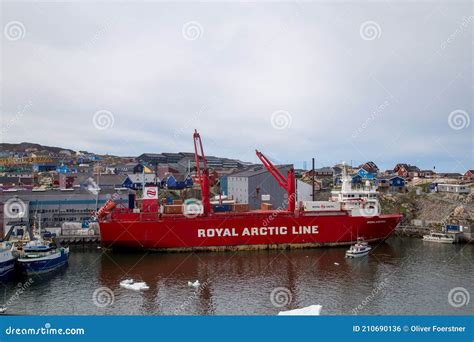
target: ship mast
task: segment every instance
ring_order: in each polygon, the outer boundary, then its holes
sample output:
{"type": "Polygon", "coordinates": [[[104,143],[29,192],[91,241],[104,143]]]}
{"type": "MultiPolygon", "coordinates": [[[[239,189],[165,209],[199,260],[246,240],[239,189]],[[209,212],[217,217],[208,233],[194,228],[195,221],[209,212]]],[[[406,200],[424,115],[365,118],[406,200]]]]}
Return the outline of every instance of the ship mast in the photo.
{"type": "Polygon", "coordinates": [[[196,129],[193,135],[194,144],[195,159],[197,178],[200,184],[203,208],[203,215],[209,215],[211,212],[210,194],[209,183],[209,173],[203,149],[201,138],[196,129]],[[200,159],[202,159],[203,167],[201,171],[200,164],[200,159]]]}
{"type": "Polygon", "coordinates": [[[277,181],[279,185],[287,191],[288,199],[288,204],[287,211],[294,213],[296,205],[295,184],[295,175],[293,167],[288,172],[287,178],[285,178],[267,157],[260,152],[261,151],[256,150],[256,155],[262,162],[267,169],[277,181]]]}

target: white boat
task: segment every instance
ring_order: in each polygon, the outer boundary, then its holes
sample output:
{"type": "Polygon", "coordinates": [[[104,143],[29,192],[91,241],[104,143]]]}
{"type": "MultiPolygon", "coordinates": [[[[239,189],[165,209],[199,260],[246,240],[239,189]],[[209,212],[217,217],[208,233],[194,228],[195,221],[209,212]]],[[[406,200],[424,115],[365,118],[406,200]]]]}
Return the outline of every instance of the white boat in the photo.
{"type": "Polygon", "coordinates": [[[349,258],[353,258],[362,257],[368,255],[368,254],[371,249],[367,242],[363,241],[358,241],[358,242],[350,247],[346,252],[346,257],[349,258]]]}
{"type": "Polygon", "coordinates": [[[15,262],[17,258],[17,254],[15,249],[10,242],[0,242],[0,283],[10,281],[13,277],[15,269],[15,262]]]}
{"type": "Polygon", "coordinates": [[[449,243],[451,244],[455,242],[455,238],[453,235],[444,233],[431,232],[429,235],[424,235],[423,237],[423,241],[437,242],[440,243],[449,243]]]}

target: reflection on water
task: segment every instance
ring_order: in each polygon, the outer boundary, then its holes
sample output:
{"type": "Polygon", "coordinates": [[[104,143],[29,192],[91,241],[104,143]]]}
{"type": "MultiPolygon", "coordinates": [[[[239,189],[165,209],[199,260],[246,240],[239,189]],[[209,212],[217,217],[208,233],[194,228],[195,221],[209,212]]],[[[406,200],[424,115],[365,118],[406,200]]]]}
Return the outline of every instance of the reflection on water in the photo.
{"type": "Polygon", "coordinates": [[[293,309],[314,304],[323,304],[322,314],[353,314],[356,307],[358,314],[472,314],[472,302],[460,308],[451,307],[448,302],[448,291],[454,287],[464,287],[472,294],[473,275],[472,268],[474,245],[448,245],[423,242],[417,239],[391,238],[388,242],[376,246],[368,257],[357,259],[344,259],[345,248],[334,248],[281,251],[264,251],[205,253],[111,253],[96,249],[76,249],[71,251],[70,262],[67,268],[50,276],[34,279],[34,283],[15,299],[15,294],[18,290],[17,284],[10,284],[4,291],[4,303],[11,298],[8,314],[97,314],[115,315],[124,314],[169,315],[177,314],[210,315],[242,314],[247,315],[276,315],[280,310],[293,309]],[[276,287],[284,287],[290,291],[289,302],[281,308],[275,307],[269,296],[276,287]],[[109,288],[114,294],[105,307],[94,305],[93,294],[95,290],[102,287],[109,288]],[[128,278],[145,282],[151,287],[148,291],[137,292],[121,288],[119,282],[128,278]],[[197,290],[188,286],[187,282],[199,280],[202,286],[197,290]]]}

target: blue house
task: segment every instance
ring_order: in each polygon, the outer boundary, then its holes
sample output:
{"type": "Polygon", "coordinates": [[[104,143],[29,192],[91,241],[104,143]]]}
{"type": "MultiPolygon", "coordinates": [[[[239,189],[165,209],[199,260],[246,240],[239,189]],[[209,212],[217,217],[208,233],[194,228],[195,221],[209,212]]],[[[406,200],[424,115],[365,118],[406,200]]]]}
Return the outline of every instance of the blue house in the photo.
{"type": "Polygon", "coordinates": [[[377,188],[380,190],[387,190],[393,192],[400,191],[398,192],[405,191],[406,189],[406,181],[403,177],[397,176],[393,176],[391,177],[382,177],[377,179],[376,182],[377,188]]]}
{"type": "Polygon", "coordinates": [[[390,186],[393,187],[403,187],[403,189],[406,185],[406,181],[403,177],[397,176],[395,176],[390,178],[390,186]]]}
{"type": "Polygon", "coordinates": [[[146,187],[147,186],[158,186],[160,185],[160,181],[154,174],[146,173],[144,174],[129,174],[125,179],[122,184],[122,187],[131,189],[135,190],[142,189],[144,183],[146,187]]]}
{"type": "Polygon", "coordinates": [[[43,172],[52,171],[56,170],[56,165],[54,164],[33,164],[32,168],[34,172],[43,172]]]}
{"type": "Polygon", "coordinates": [[[102,160],[102,158],[96,155],[92,155],[88,158],[92,161],[98,161],[102,160]]]}
{"type": "Polygon", "coordinates": [[[352,184],[354,185],[363,183],[362,182],[362,178],[358,173],[353,176],[352,177],[352,184]]]}
{"type": "Polygon", "coordinates": [[[375,179],[377,174],[373,172],[367,171],[366,169],[362,168],[360,169],[359,169],[357,173],[362,179],[367,180],[373,180],[375,179]]]}
{"type": "Polygon", "coordinates": [[[193,186],[193,181],[191,175],[187,175],[182,177],[172,175],[168,175],[167,177],[162,180],[161,184],[168,189],[172,189],[179,190],[186,188],[189,188],[193,186]]]}
{"type": "Polygon", "coordinates": [[[60,173],[65,174],[70,172],[69,168],[63,164],[62,165],[57,167],[56,170],[56,172],[60,173]]]}

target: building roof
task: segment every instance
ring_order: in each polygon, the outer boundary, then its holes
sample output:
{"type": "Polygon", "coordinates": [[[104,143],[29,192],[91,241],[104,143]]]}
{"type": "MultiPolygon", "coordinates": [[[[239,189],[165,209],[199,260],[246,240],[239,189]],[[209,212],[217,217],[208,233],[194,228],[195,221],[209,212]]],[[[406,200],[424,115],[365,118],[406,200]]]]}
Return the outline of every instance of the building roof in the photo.
{"type": "Polygon", "coordinates": [[[150,174],[144,173],[146,174],[140,173],[136,173],[138,174],[128,174],[128,176],[127,176],[132,182],[133,183],[142,183],[143,181],[146,183],[154,183],[156,180],[155,174],[150,174]]]}
{"type": "Polygon", "coordinates": [[[375,162],[370,161],[362,165],[361,168],[365,170],[370,173],[377,173],[379,170],[378,166],[374,163],[375,162]]]}
{"type": "Polygon", "coordinates": [[[452,177],[456,178],[461,177],[463,176],[459,173],[439,173],[436,175],[440,178],[448,178],[452,177]]]}
{"type": "Polygon", "coordinates": [[[164,155],[163,154],[155,153],[144,153],[139,156],[137,157],[164,157],[164,155]]]}
{"type": "MultiPolygon", "coordinates": [[[[245,170],[241,171],[228,175],[228,177],[250,177],[268,172],[268,170],[262,165],[258,165],[256,166],[250,167],[245,170]]],[[[287,164],[283,165],[276,165],[275,167],[281,172],[286,169],[292,168],[294,166],[291,164],[287,164]]]]}
{"type": "Polygon", "coordinates": [[[126,178],[127,177],[123,175],[107,174],[103,174],[98,177],[98,180],[99,186],[104,185],[119,185],[123,184],[123,183],[126,178]]]}
{"type": "Polygon", "coordinates": [[[418,172],[421,170],[416,166],[404,163],[398,163],[395,168],[400,167],[404,168],[407,172],[418,172]]]}
{"type": "MultiPolygon", "coordinates": [[[[17,196],[32,196],[37,197],[50,196],[48,197],[57,196],[62,196],[69,197],[72,199],[74,195],[93,195],[90,191],[85,188],[75,188],[64,190],[57,188],[52,189],[47,189],[40,191],[28,189],[19,189],[16,191],[4,191],[0,190],[0,193],[2,193],[2,196],[8,196],[12,197],[17,196]]],[[[113,194],[118,191],[113,188],[100,188],[100,195],[107,194],[113,194]]],[[[121,191],[129,192],[131,190],[122,188],[120,190],[121,191]]]]}
{"type": "Polygon", "coordinates": [[[387,176],[377,177],[377,180],[390,180],[395,178],[399,178],[405,180],[405,178],[397,175],[389,175],[391,176],[387,176]]]}

